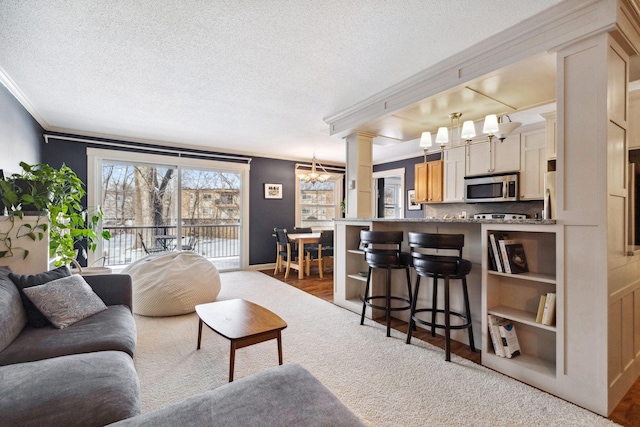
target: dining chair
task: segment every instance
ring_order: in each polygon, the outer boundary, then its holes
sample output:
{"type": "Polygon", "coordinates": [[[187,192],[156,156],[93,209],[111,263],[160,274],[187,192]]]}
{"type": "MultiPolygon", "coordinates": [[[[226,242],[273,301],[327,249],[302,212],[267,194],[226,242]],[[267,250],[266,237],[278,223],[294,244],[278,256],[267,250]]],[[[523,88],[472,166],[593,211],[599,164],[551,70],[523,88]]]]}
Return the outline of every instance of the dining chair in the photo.
{"type": "Polygon", "coordinates": [[[274,228],[274,232],[276,236],[277,246],[277,250],[276,268],[274,274],[282,271],[283,262],[286,262],[286,269],[284,279],[288,278],[289,273],[291,265],[291,261],[292,253],[291,244],[288,237],[286,229],[274,228]]]}
{"type": "Polygon", "coordinates": [[[198,243],[197,238],[195,235],[191,235],[193,236],[190,236],[188,242],[180,247],[183,249],[181,250],[194,251],[197,244],[198,243]]]}
{"type": "Polygon", "coordinates": [[[326,259],[334,256],[334,230],[323,230],[321,233],[318,243],[310,245],[311,247],[307,252],[307,260],[306,265],[307,271],[307,275],[309,275],[309,270],[311,262],[317,261],[319,273],[319,277],[322,278],[324,273],[326,259]]]}
{"type": "Polygon", "coordinates": [[[138,233],[138,234],[142,248],[147,255],[150,255],[154,253],[167,252],[166,248],[161,247],[159,246],[151,248],[148,248],[144,242],[144,240],[141,233],[138,233]]]}

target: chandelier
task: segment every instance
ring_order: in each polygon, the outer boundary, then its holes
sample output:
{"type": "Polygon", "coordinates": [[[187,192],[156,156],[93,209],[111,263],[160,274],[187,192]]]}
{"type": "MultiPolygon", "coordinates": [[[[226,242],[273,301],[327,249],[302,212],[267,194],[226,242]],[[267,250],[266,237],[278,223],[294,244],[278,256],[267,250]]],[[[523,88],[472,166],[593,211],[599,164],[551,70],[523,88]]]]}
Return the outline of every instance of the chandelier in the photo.
{"type": "Polygon", "coordinates": [[[318,162],[314,153],[312,160],[312,165],[310,171],[298,171],[297,174],[298,179],[303,182],[309,182],[313,183],[318,182],[324,182],[328,180],[331,176],[325,169],[320,162],[318,162]],[[318,173],[318,167],[322,172],[323,173],[318,173]]]}

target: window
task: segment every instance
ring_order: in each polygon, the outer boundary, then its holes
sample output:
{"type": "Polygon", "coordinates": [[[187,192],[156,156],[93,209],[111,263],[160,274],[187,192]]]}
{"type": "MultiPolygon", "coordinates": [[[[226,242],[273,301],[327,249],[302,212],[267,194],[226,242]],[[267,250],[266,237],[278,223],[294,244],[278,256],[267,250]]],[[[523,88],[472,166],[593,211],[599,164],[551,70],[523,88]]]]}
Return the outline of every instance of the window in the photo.
{"type": "Polygon", "coordinates": [[[341,176],[337,176],[327,181],[314,183],[308,182],[298,182],[297,187],[297,197],[296,224],[302,227],[310,227],[315,230],[328,229],[333,228],[333,219],[340,215],[340,211],[339,206],[342,193],[342,181],[341,176]]]}
{"type": "Polygon", "coordinates": [[[140,155],[113,150],[104,150],[89,148],[88,188],[92,189],[88,196],[88,205],[101,205],[104,215],[102,227],[110,231],[112,238],[107,241],[101,241],[97,253],[105,253],[105,265],[126,265],[145,255],[141,242],[148,247],[156,248],[162,236],[172,236],[178,249],[192,238],[197,239],[199,254],[211,260],[219,270],[246,268],[248,261],[248,237],[243,230],[243,218],[248,218],[248,194],[243,188],[248,179],[249,165],[196,159],[185,159],[148,154],[140,155]],[[221,197],[230,202],[219,208],[216,203],[221,197]]]}

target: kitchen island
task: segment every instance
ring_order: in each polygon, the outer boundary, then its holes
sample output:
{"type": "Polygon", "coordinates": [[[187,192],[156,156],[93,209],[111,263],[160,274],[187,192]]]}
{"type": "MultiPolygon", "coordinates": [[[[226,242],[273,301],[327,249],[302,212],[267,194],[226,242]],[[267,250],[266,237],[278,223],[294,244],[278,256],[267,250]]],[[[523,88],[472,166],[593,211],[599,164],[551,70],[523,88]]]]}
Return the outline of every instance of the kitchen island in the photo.
{"type": "MultiPolygon", "coordinates": [[[[482,364],[546,391],[559,395],[557,377],[564,356],[563,337],[563,284],[560,265],[562,238],[555,220],[515,219],[504,220],[451,218],[423,218],[415,219],[335,219],[336,248],[334,270],[334,303],[360,314],[363,306],[360,297],[364,292],[368,267],[360,246],[360,230],[403,231],[405,239],[402,249],[408,251],[407,232],[464,234],[465,238],[463,257],[474,265],[468,277],[469,297],[475,343],[481,343],[482,364]],[[502,233],[522,244],[526,255],[529,272],[517,274],[501,273],[491,269],[489,236],[495,233],[502,233]],[[488,330],[487,314],[493,314],[513,321],[517,332],[522,354],[511,359],[496,356],[488,330]],[[555,292],[557,296],[557,324],[547,325],[535,322],[540,296],[555,292]]],[[[465,312],[461,287],[456,279],[451,286],[451,310],[465,312]]],[[[418,306],[431,306],[432,280],[422,280],[418,300],[418,306]]],[[[373,271],[370,295],[384,294],[384,272],[373,271]]],[[[393,294],[406,297],[407,289],[400,272],[393,272],[392,283],[393,294]]],[[[451,338],[468,345],[468,336],[465,330],[452,330],[451,338]]],[[[409,310],[393,312],[396,318],[409,322],[409,310]]],[[[368,307],[365,314],[369,318],[377,318],[383,314],[368,307]]],[[[439,292],[439,306],[442,307],[443,292],[439,292]]],[[[412,271],[412,285],[415,284],[415,273],[412,271]]]]}

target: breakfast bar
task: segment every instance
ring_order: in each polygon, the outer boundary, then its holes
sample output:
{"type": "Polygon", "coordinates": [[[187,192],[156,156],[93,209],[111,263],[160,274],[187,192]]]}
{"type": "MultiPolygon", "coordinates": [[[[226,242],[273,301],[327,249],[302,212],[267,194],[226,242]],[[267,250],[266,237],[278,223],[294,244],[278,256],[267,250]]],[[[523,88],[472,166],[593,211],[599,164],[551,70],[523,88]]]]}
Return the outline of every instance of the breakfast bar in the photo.
{"type": "MultiPolygon", "coordinates": [[[[564,356],[562,302],[563,284],[560,265],[562,237],[555,220],[520,219],[490,219],[484,218],[355,219],[335,219],[336,247],[344,249],[335,253],[334,278],[334,303],[357,313],[362,311],[361,297],[365,289],[366,278],[360,273],[368,270],[360,245],[360,230],[403,231],[405,238],[402,249],[408,251],[407,232],[464,234],[463,257],[473,264],[467,279],[474,341],[481,344],[482,364],[539,388],[547,390],[556,390],[555,380],[560,374],[564,356]],[[491,266],[490,235],[500,233],[521,244],[526,255],[529,271],[517,274],[495,271],[491,266]],[[514,322],[522,351],[519,356],[509,359],[496,355],[488,330],[487,317],[490,313],[514,322]],[[541,296],[551,292],[558,296],[558,324],[546,325],[536,322],[536,313],[541,296]]],[[[456,286],[451,288],[450,304],[452,311],[465,311],[462,291],[456,286]]],[[[417,305],[431,306],[431,281],[423,280],[421,284],[417,305]]],[[[394,272],[392,279],[393,295],[407,295],[405,280],[400,276],[404,272],[394,272]]],[[[369,295],[380,294],[385,279],[383,272],[374,272],[369,295]]],[[[465,330],[452,330],[451,339],[467,344],[469,340],[465,330]]],[[[409,323],[409,311],[397,311],[392,315],[409,323]]],[[[368,307],[365,317],[378,318],[382,314],[368,307]]],[[[415,272],[411,282],[415,285],[415,272]]]]}

